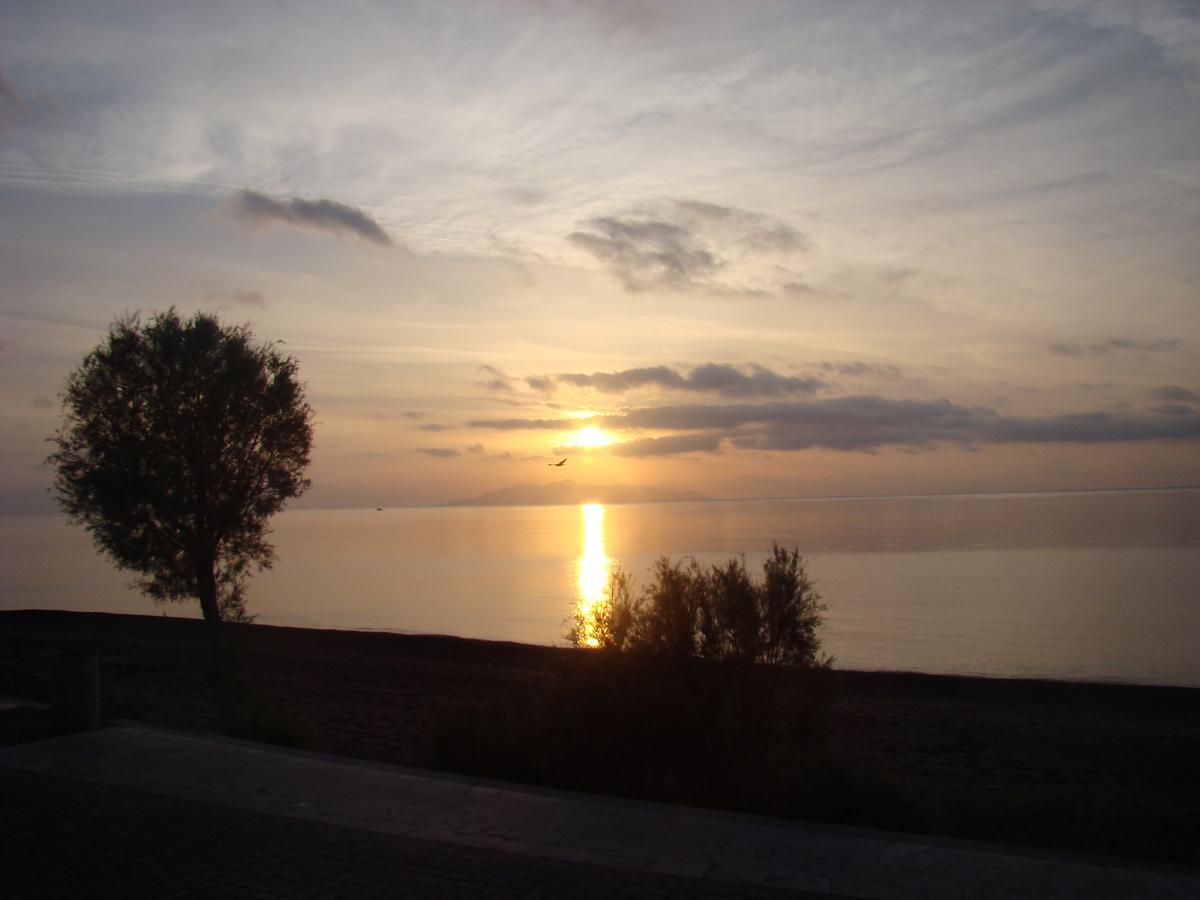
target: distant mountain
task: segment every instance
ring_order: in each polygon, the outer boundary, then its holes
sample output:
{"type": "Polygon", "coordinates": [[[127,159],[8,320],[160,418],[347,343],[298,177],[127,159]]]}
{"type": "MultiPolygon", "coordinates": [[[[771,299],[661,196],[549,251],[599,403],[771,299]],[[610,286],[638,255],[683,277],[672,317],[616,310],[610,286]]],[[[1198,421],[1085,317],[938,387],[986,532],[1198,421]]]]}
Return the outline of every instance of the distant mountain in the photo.
{"type": "Polygon", "coordinates": [[[489,492],[475,497],[454,500],[444,505],[451,506],[563,505],[573,505],[591,502],[611,504],[650,502],[696,501],[714,499],[692,491],[684,491],[652,486],[622,485],[590,485],[578,484],[571,480],[541,485],[529,484],[520,484],[489,492]]]}

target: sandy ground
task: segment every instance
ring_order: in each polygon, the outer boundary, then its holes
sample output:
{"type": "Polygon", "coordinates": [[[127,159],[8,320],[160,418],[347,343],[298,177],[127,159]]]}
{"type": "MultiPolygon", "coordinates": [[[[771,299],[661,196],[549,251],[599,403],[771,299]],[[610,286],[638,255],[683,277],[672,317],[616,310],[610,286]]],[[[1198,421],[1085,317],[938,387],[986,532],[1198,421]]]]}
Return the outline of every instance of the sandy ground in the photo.
{"type": "MultiPolygon", "coordinates": [[[[1200,863],[1200,690],[840,671],[826,752],[852,770],[891,786],[918,810],[912,827],[939,833],[1200,863]]],[[[310,749],[401,764],[430,765],[433,736],[440,714],[458,702],[509,702],[515,693],[536,696],[573,650],[442,637],[243,626],[235,634],[240,666],[254,704],[284,716],[310,749]]],[[[100,653],[105,717],[135,719],[195,730],[218,730],[205,679],[206,645],[202,622],[178,618],[32,611],[0,613],[0,694],[45,701],[55,655],[85,649],[100,653]]]]}

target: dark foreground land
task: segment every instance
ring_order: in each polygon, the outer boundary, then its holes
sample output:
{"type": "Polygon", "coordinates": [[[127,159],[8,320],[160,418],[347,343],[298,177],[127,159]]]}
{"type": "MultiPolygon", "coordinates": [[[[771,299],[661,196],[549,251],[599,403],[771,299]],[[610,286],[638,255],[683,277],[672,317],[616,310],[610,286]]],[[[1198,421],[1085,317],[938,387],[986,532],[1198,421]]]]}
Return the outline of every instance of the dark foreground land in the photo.
{"type": "MultiPolygon", "coordinates": [[[[818,748],[806,750],[799,769],[827,787],[794,807],[761,810],[840,822],[1192,863],[1200,862],[1200,690],[835,671],[832,703],[818,748]]],[[[348,756],[419,766],[468,768],[480,774],[510,777],[521,763],[484,749],[446,748],[448,738],[482,733],[459,725],[465,710],[482,717],[483,731],[503,729],[505,721],[542,706],[580,656],[574,650],[437,637],[239,625],[235,634],[248,711],[245,735],[348,756]]],[[[104,714],[201,731],[217,731],[218,723],[205,680],[206,645],[202,622],[186,619],[35,611],[0,613],[0,694],[45,701],[54,658],[65,651],[92,650],[101,655],[104,714]]],[[[587,778],[574,785],[560,767],[550,780],[562,786],[588,787],[587,778]]]]}

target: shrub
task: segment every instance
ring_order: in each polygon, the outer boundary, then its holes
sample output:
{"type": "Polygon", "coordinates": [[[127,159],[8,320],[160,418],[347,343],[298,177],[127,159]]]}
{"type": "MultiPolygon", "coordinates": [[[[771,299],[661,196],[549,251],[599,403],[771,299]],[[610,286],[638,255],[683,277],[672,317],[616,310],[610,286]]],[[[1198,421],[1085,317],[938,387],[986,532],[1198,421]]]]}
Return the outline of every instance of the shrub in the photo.
{"type": "Polygon", "coordinates": [[[631,645],[640,603],[632,598],[633,580],[618,564],[612,567],[607,578],[602,601],[589,611],[576,608],[567,638],[573,645],[615,650],[622,650],[631,645]]]}
{"type": "Polygon", "coordinates": [[[825,607],[806,572],[798,551],[774,545],[764,565],[760,581],[750,575],[741,556],[706,569],[693,559],[676,562],[664,557],[656,561],[653,579],[635,599],[631,577],[618,565],[611,570],[603,599],[587,612],[577,611],[567,638],[574,644],[618,651],[631,651],[675,659],[694,658],[805,667],[829,665],[830,659],[821,657],[818,631],[825,607]]]}
{"type": "Polygon", "coordinates": [[[632,579],[618,564],[612,568],[602,599],[587,611],[577,611],[568,636],[575,645],[593,648],[563,669],[548,702],[541,743],[548,751],[549,779],[595,790],[613,790],[664,799],[742,804],[754,793],[756,805],[769,805],[783,771],[793,771],[797,755],[806,757],[825,740],[831,701],[830,659],[820,657],[819,625],[824,608],[796,550],[774,545],[758,579],[748,571],[743,556],[709,568],[694,560],[658,559],[649,583],[635,596],[632,579]]]}

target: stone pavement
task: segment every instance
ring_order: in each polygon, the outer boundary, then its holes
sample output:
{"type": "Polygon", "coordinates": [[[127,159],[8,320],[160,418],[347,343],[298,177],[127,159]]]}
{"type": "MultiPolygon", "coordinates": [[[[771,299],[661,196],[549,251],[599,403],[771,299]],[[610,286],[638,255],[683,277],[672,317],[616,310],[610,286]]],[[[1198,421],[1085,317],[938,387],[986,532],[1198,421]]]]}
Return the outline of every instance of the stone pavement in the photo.
{"type": "Polygon", "coordinates": [[[4,896],[458,896],[815,897],[957,897],[1200,898],[1200,871],[1168,867],[1140,868],[1126,863],[990,845],[711,812],[505,784],[124,723],[89,733],[63,736],[0,748],[0,890],[4,896]]]}

